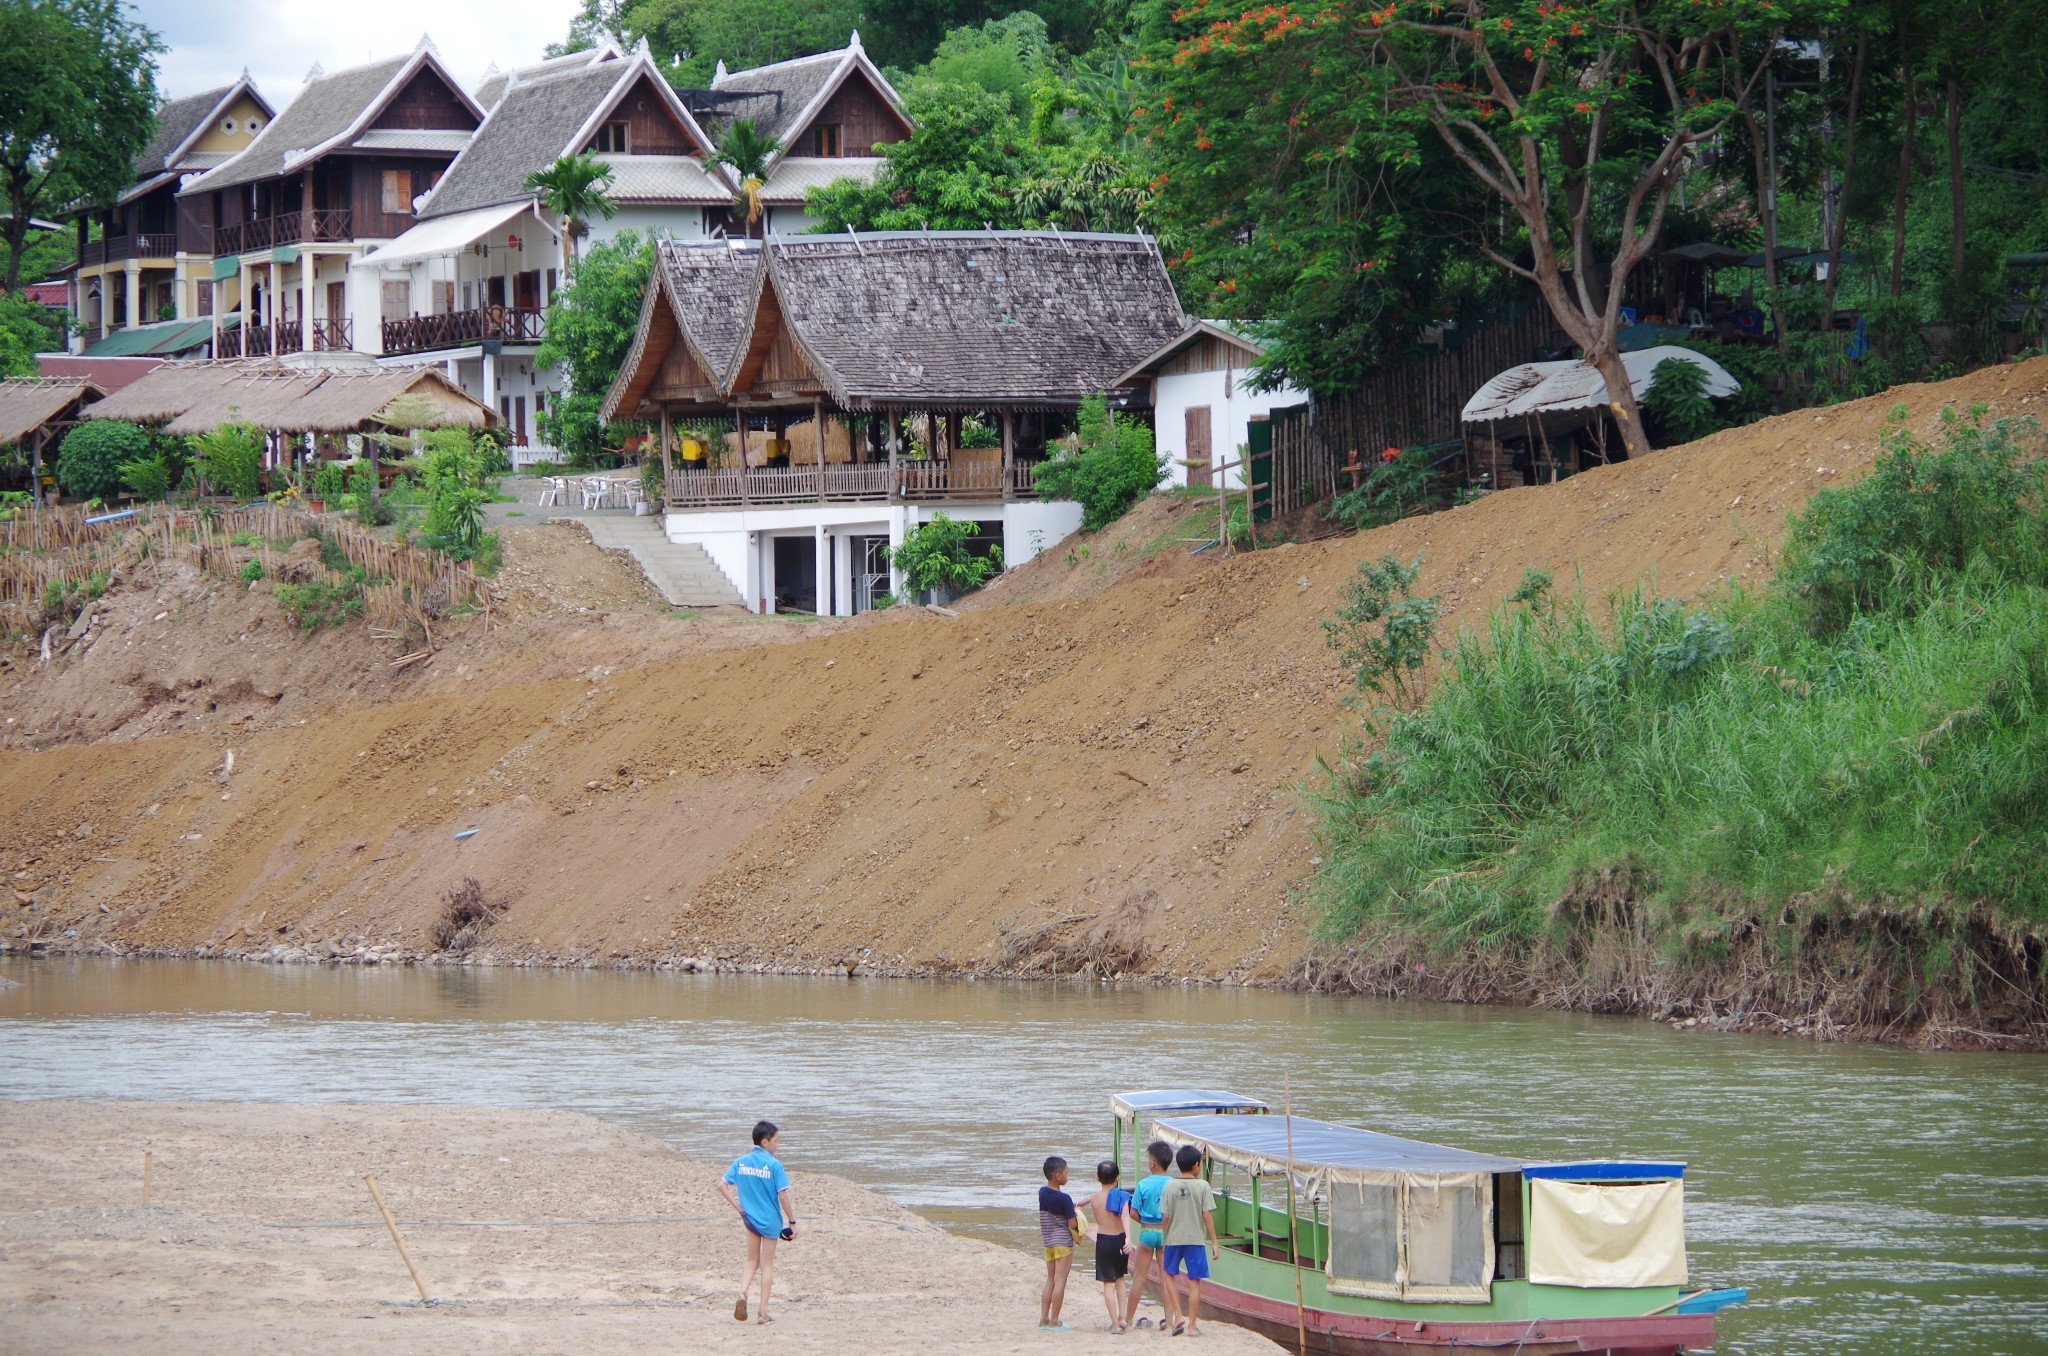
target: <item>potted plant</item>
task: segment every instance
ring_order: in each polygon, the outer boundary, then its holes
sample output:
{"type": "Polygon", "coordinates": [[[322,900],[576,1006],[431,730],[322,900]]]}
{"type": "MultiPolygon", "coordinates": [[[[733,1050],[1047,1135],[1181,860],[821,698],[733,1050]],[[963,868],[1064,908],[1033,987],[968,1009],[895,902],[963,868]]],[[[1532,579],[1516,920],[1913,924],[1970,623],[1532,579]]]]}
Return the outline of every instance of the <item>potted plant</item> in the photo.
{"type": "Polygon", "coordinates": [[[337,502],[342,498],[346,489],[346,475],[340,464],[332,461],[322,461],[312,475],[308,507],[314,513],[326,512],[328,503],[337,502]]]}

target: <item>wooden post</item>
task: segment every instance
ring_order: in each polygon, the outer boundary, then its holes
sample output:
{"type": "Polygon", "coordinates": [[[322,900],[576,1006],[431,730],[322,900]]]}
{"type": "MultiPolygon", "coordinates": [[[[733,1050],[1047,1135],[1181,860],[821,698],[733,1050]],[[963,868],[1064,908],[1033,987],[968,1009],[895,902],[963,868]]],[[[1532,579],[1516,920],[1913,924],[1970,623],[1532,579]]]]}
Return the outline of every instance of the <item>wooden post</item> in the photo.
{"type": "Polygon", "coordinates": [[[740,407],[734,406],[734,415],[739,447],[739,472],[742,507],[750,505],[750,495],[747,438],[747,430],[744,414],[740,407]]]}
{"type": "Polygon", "coordinates": [[[659,438],[663,472],[663,495],[666,499],[670,478],[673,474],[671,451],[672,430],[669,407],[664,402],[660,407],[659,438]]]}
{"type": "Polygon", "coordinates": [[[151,1203],[153,1180],[153,1152],[146,1149],[143,1156],[142,1193],[142,1204],[145,1209],[151,1208],[151,1203]]]}
{"type": "Polygon", "coordinates": [[[888,421],[886,445],[890,470],[889,483],[889,498],[891,502],[900,502],[900,432],[898,411],[892,408],[885,413],[888,421]]]}
{"type": "Polygon", "coordinates": [[[1297,1323],[1297,1356],[1306,1356],[1305,1320],[1298,1241],[1298,1220],[1295,1193],[1291,1101],[1291,1077],[1283,1073],[1283,1090],[1286,1143],[1290,1260],[1293,1272],[1297,1323]]]}
{"type": "Polygon", "coordinates": [[[1001,415],[1001,497],[1007,502],[1015,496],[1013,488],[1015,455],[1014,418],[1012,411],[1005,409],[1001,415]]]}
{"type": "Polygon", "coordinates": [[[826,496],[826,478],[825,427],[822,398],[814,398],[812,405],[812,419],[814,431],[814,451],[816,462],[818,493],[819,502],[824,503],[826,496]]]}
{"type": "Polygon", "coordinates": [[[432,1303],[431,1297],[400,1235],[394,1218],[389,1210],[373,1177],[365,1176],[364,1181],[397,1250],[416,1286],[424,1303],[432,1303]]]}

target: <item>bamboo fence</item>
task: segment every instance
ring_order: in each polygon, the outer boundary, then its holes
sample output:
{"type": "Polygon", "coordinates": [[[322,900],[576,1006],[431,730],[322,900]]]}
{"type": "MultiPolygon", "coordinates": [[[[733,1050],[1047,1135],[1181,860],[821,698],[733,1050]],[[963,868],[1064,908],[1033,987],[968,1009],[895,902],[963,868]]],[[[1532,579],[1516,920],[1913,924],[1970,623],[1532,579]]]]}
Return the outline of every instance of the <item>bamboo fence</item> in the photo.
{"type": "Polygon", "coordinates": [[[324,536],[332,540],[344,558],[369,578],[364,590],[365,612],[373,620],[395,618],[416,610],[438,612],[448,607],[470,605],[490,609],[492,589],[470,566],[431,549],[392,542],[337,518],[268,503],[216,511],[151,506],[128,516],[94,523],[78,508],[46,509],[17,516],[0,531],[0,634],[30,631],[42,617],[41,599],[54,581],[67,590],[82,589],[98,574],[111,582],[122,569],[147,558],[162,562],[184,548],[203,573],[233,575],[253,550],[267,577],[274,577],[283,552],[298,540],[324,536]]]}

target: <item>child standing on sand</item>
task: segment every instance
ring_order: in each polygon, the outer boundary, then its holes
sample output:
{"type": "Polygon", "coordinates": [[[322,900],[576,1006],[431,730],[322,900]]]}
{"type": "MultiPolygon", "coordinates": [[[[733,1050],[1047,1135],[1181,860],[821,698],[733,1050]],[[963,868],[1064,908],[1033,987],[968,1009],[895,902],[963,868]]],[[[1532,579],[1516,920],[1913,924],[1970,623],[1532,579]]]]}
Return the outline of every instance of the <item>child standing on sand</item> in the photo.
{"type": "Polygon", "coordinates": [[[1042,1171],[1047,1184],[1039,1189],[1039,1220],[1046,1267],[1046,1282],[1042,1291],[1040,1329],[1055,1331],[1070,1331],[1069,1326],[1061,1322],[1060,1314],[1078,1232],[1084,1230],[1072,1199],[1063,1189],[1068,1179],[1068,1163],[1058,1155],[1045,1159],[1042,1171]]]}
{"type": "MultiPolygon", "coordinates": [[[[1133,1188],[1127,1208],[1127,1226],[1136,1232],[1136,1245],[1133,1252],[1132,1285],[1126,1301],[1124,1327],[1131,1326],[1148,1280],[1163,1246],[1161,1205],[1161,1195],[1172,1179],[1167,1174],[1173,1165],[1173,1150],[1163,1141],[1154,1141],[1146,1147],[1145,1156],[1150,1172],[1133,1188]]],[[[1176,1326],[1179,1321],[1177,1294],[1161,1276],[1162,1301],[1168,1314],[1161,1321],[1161,1331],[1167,1330],[1169,1318],[1176,1326]]],[[[1146,1320],[1138,1320],[1138,1326],[1144,1327],[1146,1320]]]]}
{"type": "Polygon", "coordinates": [[[796,1223],[786,1170],[774,1154],[780,1134],[777,1125],[763,1119],[752,1131],[753,1150],[733,1161],[718,1185],[719,1193],[741,1216],[747,1232],[747,1249],[739,1296],[733,1311],[734,1320],[744,1322],[748,1315],[747,1292],[758,1270],[760,1281],[758,1324],[773,1322],[768,1312],[774,1256],[778,1242],[794,1239],[796,1223]]]}
{"type": "MultiPolygon", "coordinates": [[[[1198,1320],[1202,1281],[1209,1275],[1209,1264],[1220,1252],[1213,1221],[1214,1196],[1210,1184],[1197,1175],[1203,1158],[1200,1150],[1192,1145],[1183,1145],[1175,1158],[1180,1173],[1163,1192],[1160,1205],[1164,1216],[1164,1287],[1170,1295],[1177,1285],[1176,1278],[1185,1272],[1190,1290],[1185,1305],[1187,1336],[1199,1335],[1198,1320]]],[[[1177,1316],[1173,1335],[1181,1334],[1181,1324],[1177,1316]]]]}
{"type": "Polygon", "coordinates": [[[1096,1170],[1099,1188],[1085,1205],[1095,1225],[1095,1256],[1096,1278],[1102,1284],[1112,1335],[1125,1332],[1124,1310],[1126,1306],[1125,1281],[1129,1271],[1129,1244],[1124,1217],[1131,1195],[1119,1186],[1120,1168],[1113,1160],[1102,1160],[1096,1170]]]}

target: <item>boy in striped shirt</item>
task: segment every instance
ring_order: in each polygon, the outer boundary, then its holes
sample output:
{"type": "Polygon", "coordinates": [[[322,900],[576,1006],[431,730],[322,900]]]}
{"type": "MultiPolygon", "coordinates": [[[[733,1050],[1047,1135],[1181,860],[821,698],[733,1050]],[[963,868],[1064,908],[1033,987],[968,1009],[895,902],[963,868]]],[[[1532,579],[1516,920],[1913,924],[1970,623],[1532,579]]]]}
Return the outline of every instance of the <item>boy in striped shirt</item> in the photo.
{"type": "Polygon", "coordinates": [[[1071,1330],[1059,1319],[1078,1236],[1086,1236],[1086,1224],[1079,1219],[1075,1203],[1063,1189],[1068,1181],[1068,1163],[1058,1155],[1045,1159],[1042,1171],[1047,1184],[1039,1189],[1039,1221],[1047,1274],[1041,1297],[1040,1329],[1056,1331],[1071,1330]]]}

